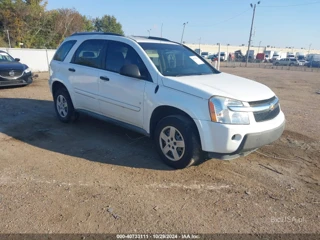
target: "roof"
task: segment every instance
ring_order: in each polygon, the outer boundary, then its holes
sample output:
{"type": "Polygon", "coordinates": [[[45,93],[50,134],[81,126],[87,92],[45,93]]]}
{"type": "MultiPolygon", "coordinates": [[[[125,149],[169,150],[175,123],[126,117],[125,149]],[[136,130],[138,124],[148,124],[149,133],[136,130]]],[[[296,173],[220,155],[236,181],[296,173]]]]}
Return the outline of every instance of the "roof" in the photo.
{"type": "Polygon", "coordinates": [[[122,36],[124,35],[114,33],[106,32],[77,32],[71,35],[72,36],[87,35],[109,35],[118,36],[122,36]]]}
{"type": "Polygon", "coordinates": [[[73,34],[69,37],[84,36],[91,36],[95,35],[104,36],[108,36],[121,37],[133,40],[137,42],[159,43],[168,44],[180,44],[165,38],[152,36],[124,36],[119,34],[106,32],[78,32],[73,34]]]}
{"type": "Polygon", "coordinates": [[[137,42],[142,43],[142,42],[147,43],[154,43],[171,44],[180,44],[175,42],[169,40],[169,39],[159,37],[149,36],[150,37],[146,36],[128,36],[128,38],[132,39],[137,42]]]}

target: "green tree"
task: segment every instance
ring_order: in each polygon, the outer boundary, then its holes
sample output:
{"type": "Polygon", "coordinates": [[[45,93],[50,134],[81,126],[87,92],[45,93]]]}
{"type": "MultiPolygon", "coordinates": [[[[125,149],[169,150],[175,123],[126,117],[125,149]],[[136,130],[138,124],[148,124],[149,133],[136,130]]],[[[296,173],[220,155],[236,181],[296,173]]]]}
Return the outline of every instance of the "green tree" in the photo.
{"type": "Polygon", "coordinates": [[[0,36],[0,47],[8,47],[8,45],[4,39],[4,38],[0,36]]]}
{"type": "Polygon", "coordinates": [[[23,21],[21,17],[16,10],[15,6],[16,4],[14,1],[10,0],[0,0],[0,30],[5,41],[7,41],[7,39],[5,36],[5,30],[9,30],[10,32],[10,40],[13,47],[16,43],[16,39],[20,38],[21,36],[21,31],[23,23],[23,21]]]}
{"type": "Polygon", "coordinates": [[[104,16],[100,18],[96,18],[94,21],[94,29],[97,31],[107,32],[121,34],[123,35],[124,33],[122,29],[122,25],[118,22],[117,23],[117,19],[113,16],[108,15],[104,15],[104,16]]]}
{"type": "Polygon", "coordinates": [[[43,36],[42,32],[45,28],[45,21],[44,17],[45,9],[47,2],[42,0],[31,0],[27,1],[19,0],[0,0],[0,30],[9,30],[10,34],[11,46],[19,46],[20,41],[27,47],[36,47],[40,45],[39,42],[43,41],[43,36]]]}
{"type": "Polygon", "coordinates": [[[84,31],[86,25],[84,17],[76,10],[74,9],[70,9],[65,8],[61,9],[57,9],[55,13],[54,25],[52,30],[56,35],[56,42],[58,46],[66,37],[67,37],[76,32],[79,32],[84,31]]]}
{"type": "Polygon", "coordinates": [[[19,47],[19,43],[23,43],[23,47],[32,48],[55,48],[67,37],[75,32],[88,31],[102,31],[123,34],[122,26],[114,16],[106,15],[100,18],[93,19],[82,15],[75,9],[62,8],[49,11],[46,11],[47,1],[43,0],[0,0],[0,46],[8,46],[8,42],[6,32],[5,30],[9,30],[10,36],[11,46],[19,47]]]}
{"type": "Polygon", "coordinates": [[[95,20],[88,17],[84,16],[83,15],[84,27],[84,31],[91,32],[95,30],[94,21],[95,20]]]}

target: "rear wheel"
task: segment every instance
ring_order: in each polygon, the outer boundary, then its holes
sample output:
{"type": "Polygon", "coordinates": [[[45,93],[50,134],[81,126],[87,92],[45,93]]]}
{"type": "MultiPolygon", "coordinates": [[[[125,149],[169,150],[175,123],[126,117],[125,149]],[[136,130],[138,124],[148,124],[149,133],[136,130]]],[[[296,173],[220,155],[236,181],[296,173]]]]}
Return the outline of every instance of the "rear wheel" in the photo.
{"type": "Polygon", "coordinates": [[[78,119],[79,115],[75,110],[69,94],[67,90],[64,88],[60,88],[55,92],[54,97],[54,101],[55,109],[57,116],[59,120],[65,123],[72,122],[76,121],[78,119]]]}
{"type": "Polygon", "coordinates": [[[163,118],[157,125],[155,131],[155,142],[157,150],[162,160],[168,165],[177,169],[182,169],[194,165],[202,160],[202,152],[199,138],[193,122],[188,118],[184,116],[174,115],[163,118]]]}

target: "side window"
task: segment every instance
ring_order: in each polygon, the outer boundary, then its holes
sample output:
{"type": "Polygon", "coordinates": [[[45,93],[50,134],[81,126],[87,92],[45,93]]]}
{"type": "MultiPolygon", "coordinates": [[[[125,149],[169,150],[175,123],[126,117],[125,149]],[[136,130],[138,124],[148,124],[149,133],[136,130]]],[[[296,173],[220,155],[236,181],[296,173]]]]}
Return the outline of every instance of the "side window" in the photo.
{"type": "Polygon", "coordinates": [[[136,51],[130,46],[124,43],[120,42],[113,41],[109,41],[108,46],[106,60],[106,70],[114,72],[119,73],[121,68],[125,65],[132,64],[137,65],[139,69],[141,75],[141,79],[147,80],[151,80],[151,77],[145,65],[140,57],[136,51]]]}
{"type": "Polygon", "coordinates": [[[64,42],[59,48],[56,52],[53,58],[53,60],[60,61],[64,61],[64,60],[68,54],[69,52],[76,42],[76,40],[69,40],[71,41],[64,42]]]}
{"type": "Polygon", "coordinates": [[[161,64],[160,57],[158,51],[154,50],[150,50],[149,49],[145,50],[145,51],[150,59],[151,59],[153,63],[157,68],[159,71],[163,71],[161,69],[161,64]]]}
{"type": "Polygon", "coordinates": [[[73,57],[72,62],[72,63],[86,66],[96,68],[102,69],[104,67],[103,64],[103,56],[104,52],[103,50],[105,46],[106,42],[105,40],[100,40],[94,39],[96,40],[88,40],[83,42],[76,51],[73,57]]]}

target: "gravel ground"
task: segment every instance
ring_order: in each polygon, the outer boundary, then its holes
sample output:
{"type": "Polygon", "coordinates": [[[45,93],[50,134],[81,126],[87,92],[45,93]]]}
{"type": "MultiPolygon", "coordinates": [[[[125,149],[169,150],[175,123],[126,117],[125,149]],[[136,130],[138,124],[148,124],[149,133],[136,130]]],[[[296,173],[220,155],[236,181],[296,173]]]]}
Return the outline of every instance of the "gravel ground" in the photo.
{"type": "Polygon", "coordinates": [[[55,116],[52,99],[47,85],[48,73],[42,73],[32,85],[25,87],[0,89],[0,233],[161,233],[319,233],[320,173],[320,120],[319,95],[315,92],[320,90],[320,73],[310,72],[252,68],[228,68],[221,69],[226,72],[253,79],[270,86],[279,97],[287,120],[286,130],[279,140],[262,148],[248,156],[231,161],[210,160],[198,166],[182,170],[173,170],[162,163],[156,153],[152,141],[135,133],[86,116],[81,116],[80,120],[73,124],[61,124],[55,116]]]}

